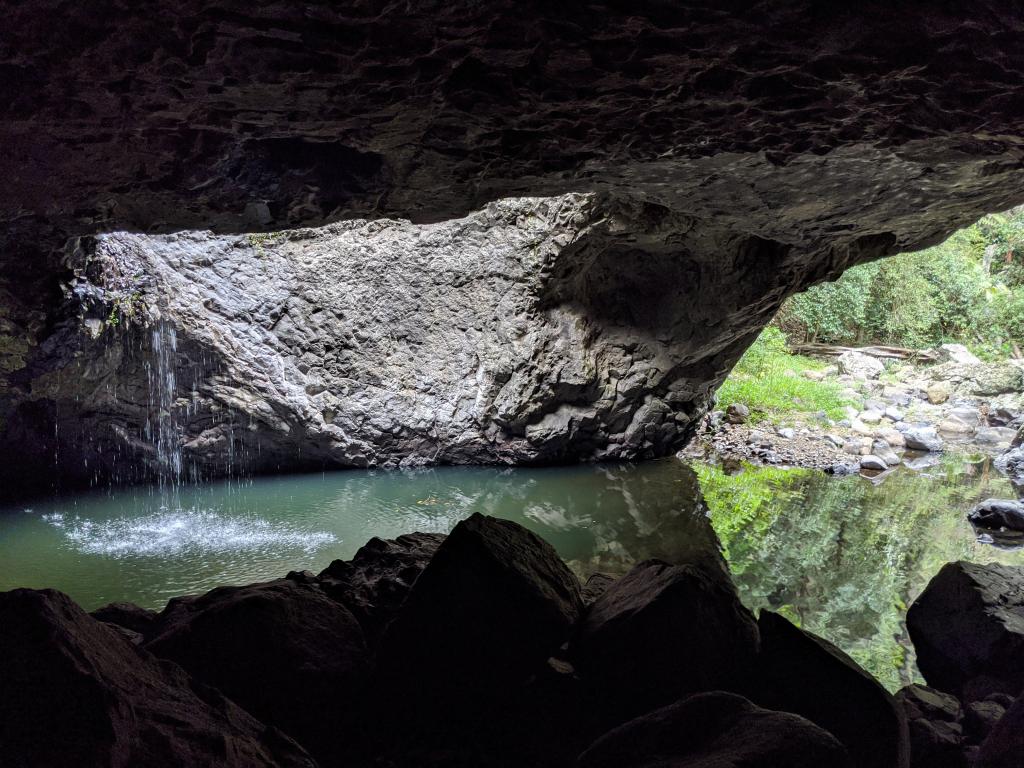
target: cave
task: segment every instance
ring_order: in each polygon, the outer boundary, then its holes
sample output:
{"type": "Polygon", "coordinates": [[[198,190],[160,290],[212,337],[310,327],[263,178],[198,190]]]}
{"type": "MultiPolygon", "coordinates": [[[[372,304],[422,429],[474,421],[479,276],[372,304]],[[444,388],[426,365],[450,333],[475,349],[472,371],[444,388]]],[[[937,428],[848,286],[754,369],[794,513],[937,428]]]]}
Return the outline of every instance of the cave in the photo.
{"type": "MultiPolygon", "coordinates": [[[[620,573],[587,581],[564,551],[503,518],[459,513],[438,530],[357,529],[372,540],[318,573],[272,562],[284,579],[241,587],[233,571],[202,597],[174,590],[160,618],[112,593],[106,614],[89,616],[62,592],[23,588],[0,595],[0,723],[0,763],[16,765],[374,765],[407,766],[1013,765],[1013,726],[1024,714],[1014,671],[921,663],[927,682],[891,695],[841,651],[775,612],[742,606],[705,515],[693,473],[650,474],[644,462],[670,459],[694,443],[728,374],[791,296],[860,265],[935,245],[985,215],[1024,205],[1024,15],[1011,4],[749,2],[439,3],[65,3],[33,0],[8,5],[0,54],[0,500],[20,514],[69,492],[150,495],[160,500],[145,529],[85,518],[89,498],[47,521],[81,540],[102,530],[106,549],[182,522],[166,516],[168,504],[205,510],[199,489],[222,481],[243,499],[252,477],[496,467],[479,500],[525,468],[600,477],[590,503],[611,505],[635,527],[604,542],[620,573]],[[997,707],[1005,716],[973,741],[943,733],[997,707]],[[268,694],[256,671],[291,653],[296,677],[275,670],[268,694]],[[239,647],[230,634],[265,636],[261,650],[239,647]],[[679,647],[640,637],[674,632],[679,647]],[[846,697],[859,715],[821,701],[846,697]],[[636,506],[657,492],[656,515],[636,506]],[[714,639],[691,629],[697,615],[714,639]]],[[[956,564],[936,575],[933,601],[976,589],[985,608],[1024,585],[1009,565],[956,564]]],[[[291,521],[242,529],[205,511],[220,537],[298,536],[291,521]]],[[[949,652],[933,626],[913,639],[933,657],[949,652]]],[[[533,517],[579,514],[574,501],[537,505],[533,517]]],[[[266,497],[286,508],[293,497],[267,486],[266,497]]],[[[1003,462],[1024,476],[1024,448],[1003,462]]],[[[987,649],[983,631],[962,642],[987,649]]],[[[353,480],[352,503],[370,503],[353,480]]],[[[427,485],[415,504],[436,504],[427,485]]]]}

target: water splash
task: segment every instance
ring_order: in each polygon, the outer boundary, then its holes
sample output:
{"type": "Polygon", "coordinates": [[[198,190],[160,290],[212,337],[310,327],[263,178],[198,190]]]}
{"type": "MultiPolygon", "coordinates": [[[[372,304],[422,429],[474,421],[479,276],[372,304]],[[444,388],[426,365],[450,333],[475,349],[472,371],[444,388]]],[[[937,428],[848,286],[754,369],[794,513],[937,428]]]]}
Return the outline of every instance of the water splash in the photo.
{"type": "Polygon", "coordinates": [[[81,554],[98,555],[112,558],[180,556],[184,554],[228,553],[289,548],[308,554],[337,541],[336,536],[327,532],[306,530],[288,523],[270,521],[253,517],[229,517],[209,509],[171,510],[164,508],[157,512],[142,517],[95,521],[54,513],[43,515],[42,519],[62,532],[68,543],[81,554]]]}

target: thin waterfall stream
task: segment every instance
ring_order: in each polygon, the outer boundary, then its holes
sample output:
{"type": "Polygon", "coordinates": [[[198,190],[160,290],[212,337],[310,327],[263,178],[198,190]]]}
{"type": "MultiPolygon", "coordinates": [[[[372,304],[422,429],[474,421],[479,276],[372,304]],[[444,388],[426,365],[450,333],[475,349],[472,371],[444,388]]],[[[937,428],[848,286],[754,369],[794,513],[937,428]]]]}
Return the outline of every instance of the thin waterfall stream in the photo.
{"type": "Polygon", "coordinates": [[[175,417],[177,398],[177,333],[173,324],[161,319],[153,327],[151,333],[151,358],[146,364],[148,378],[150,419],[147,424],[147,437],[155,447],[158,486],[162,492],[175,490],[180,486],[183,466],[181,443],[182,430],[175,417]]]}

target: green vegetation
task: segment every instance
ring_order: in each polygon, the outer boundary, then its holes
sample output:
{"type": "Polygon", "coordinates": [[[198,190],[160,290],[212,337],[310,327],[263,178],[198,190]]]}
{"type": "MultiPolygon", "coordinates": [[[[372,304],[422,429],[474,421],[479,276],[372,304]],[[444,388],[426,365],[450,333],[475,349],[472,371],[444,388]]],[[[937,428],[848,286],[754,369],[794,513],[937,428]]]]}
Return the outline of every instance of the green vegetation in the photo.
{"type": "Polygon", "coordinates": [[[254,250],[257,257],[261,259],[265,256],[265,251],[264,246],[283,241],[286,237],[286,232],[256,232],[248,234],[248,238],[250,245],[254,250]]]}
{"type": "Polygon", "coordinates": [[[742,403],[750,409],[752,422],[784,423],[798,416],[824,412],[830,418],[837,419],[842,417],[842,409],[846,402],[840,392],[840,387],[832,382],[814,381],[804,376],[804,372],[824,369],[828,364],[808,358],[789,354],[783,333],[777,327],[769,326],[759,336],[739,361],[731,374],[718,391],[718,401],[723,407],[733,403],[742,403]]]}
{"type": "Polygon", "coordinates": [[[977,543],[964,513],[980,499],[1012,493],[1007,481],[984,460],[970,461],[950,453],[926,475],[903,471],[877,486],[857,476],[836,478],[814,471],[745,466],[739,474],[728,474],[718,467],[694,464],[713,526],[722,541],[740,596],[752,610],[767,608],[836,643],[891,690],[916,679],[912,649],[904,627],[906,608],[945,562],[959,559],[1019,564],[1022,555],[977,543]]]}
{"type": "Polygon", "coordinates": [[[1006,357],[1024,348],[1024,207],[988,217],[956,233],[940,245],[918,252],[905,254],[848,269],[837,281],[816,286],[786,302],[777,320],[792,339],[843,344],[891,344],[919,348],[950,342],[964,343],[984,358],[1006,357]]]}
{"type": "Polygon", "coordinates": [[[135,290],[128,293],[117,295],[112,302],[110,311],[105,324],[112,328],[116,327],[123,321],[130,322],[140,315],[144,308],[144,303],[141,291],[135,290]]]}

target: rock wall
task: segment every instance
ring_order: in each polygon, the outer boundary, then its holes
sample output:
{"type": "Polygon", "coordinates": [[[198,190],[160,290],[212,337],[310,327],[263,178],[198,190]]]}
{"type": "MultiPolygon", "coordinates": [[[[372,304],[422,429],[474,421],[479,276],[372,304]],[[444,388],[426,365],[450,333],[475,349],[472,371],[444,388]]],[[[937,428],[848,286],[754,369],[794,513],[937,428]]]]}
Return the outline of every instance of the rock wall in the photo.
{"type": "Polygon", "coordinates": [[[49,443],[49,425],[35,416],[43,405],[56,410],[58,443],[53,446],[61,476],[93,480],[209,477],[227,473],[329,466],[412,466],[431,463],[521,463],[642,458],[668,454],[682,446],[735,357],[773,311],[802,262],[780,244],[739,235],[718,238],[720,250],[734,255],[730,270],[709,256],[707,227],[654,206],[626,207],[589,195],[504,200],[462,219],[422,226],[399,220],[352,221],[267,235],[215,235],[205,231],[158,236],[117,233],[76,241],[67,257],[76,277],[68,290],[64,324],[49,338],[31,396],[13,412],[32,443],[49,443]]]}

